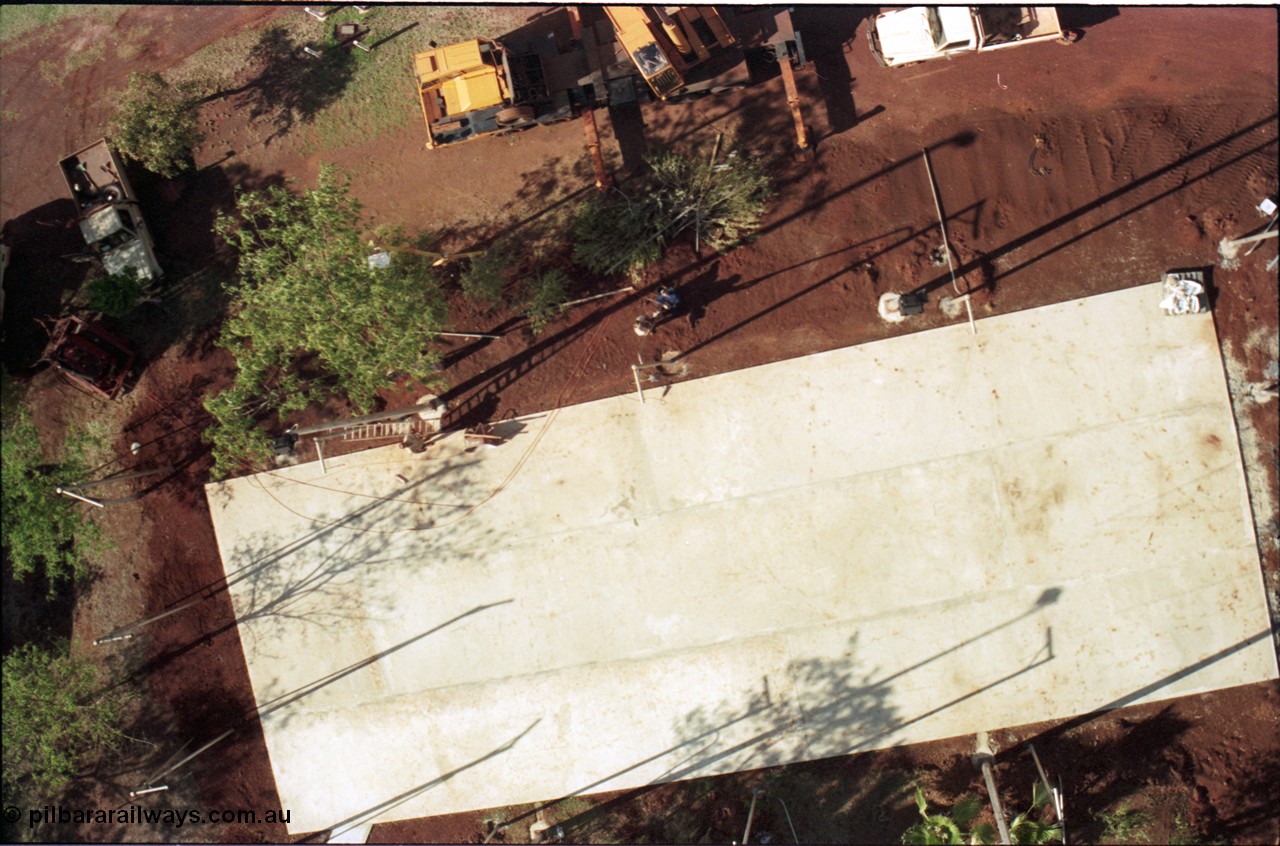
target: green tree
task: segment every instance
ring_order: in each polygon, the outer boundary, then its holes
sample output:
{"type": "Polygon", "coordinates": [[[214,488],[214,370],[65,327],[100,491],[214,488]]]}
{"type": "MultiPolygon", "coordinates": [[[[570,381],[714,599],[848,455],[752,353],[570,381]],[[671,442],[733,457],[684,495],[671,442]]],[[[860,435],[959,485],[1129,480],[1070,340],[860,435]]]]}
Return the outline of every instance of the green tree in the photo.
{"type": "Polygon", "coordinates": [[[663,243],[659,235],[661,230],[653,218],[653,211],[640,192],[635,200],[624,194],[613,195],[594,195],[583,204],[575,219],[573,257],[575,263],[601,274],[626,273],[633,283],[637,283],[645,268],[661,258],[663,243]]]}
{"type": "Polygon", "coordinates": [[[207,399],[206,407],[216,421],[206,433],[213,446],[216,476],[220,477],[266,455],[267,439],[252,423],[270,409],[282,416],[333,395],[343,395],[363,411],[370,411],[378,390],[390,386],[401,373],[428,384],[436,383],[439,354],[428,346],[443,324],[446,312],[444,296],[430,258],[397,248],[395,233],[382,239],[390,254],[389,267],[372,267],[361,235],[366,229],[360,206],[349,194],[349,181],[327,165],[322,167],[316,187],[298,196],[280,187],[237,193],[235,214],[218,216],[214,230],[239,252],[238,281],[232,285],[230,315],[223,327],[219,343],[234,355],[237,370],[232,387],[207,399]]]}
{"type": "Polygon", "coordinates": [[[570,281],[567,275],[558,269],[553,269],[537,274],[526,282],[525,316],[529,319],[534,335],[539,335],[551,321],[563,311],[563,305],[568,299],[570,281]]]}
{"type": "Polygon", "coordinates": [[[41,446],[37,430],[23,406],[7,414],[0,438],[0,525],[3,531],[3,546],[16,578],[25,579],[43,572],[51,596],[62,582],[83,577],[89,572],[88,557],[101,549],[101,535],[97,525],[85,517],[73,501],[56,494],[58,485],[84,480],[85,469],[79,457],[80,451],[74,440],[67,452],[71,454],[59,464],[51,461],[41,446]]]}
{"type": "Polygon", "coordinates": [[[135,72],[130,75],[128,87],[122,98],[111,127],[112,141],[121,152],[150,170],[170,179],[189,167],[193,151],[205,137],[199,127],[198,104],[191,84],[170,85],[160,74],[135,72]]]}
{"type": "Polygon", "coordinates": [[[97,695],[98,679],[94,665],[85,658],[72,655],[65,640],[46,648],[27,643],[11,651],[3,660],[2,704],[4,792],[7,800],[48,796],[81,772],[94,755],[117,748],[124,736],[117,727],[122,713],[119,695],[97,695]]]}
{"type": "Polygon", "coordinates": [[[758,228],[771,193],[770,182],[759,161],[733,153],[723,162],[667,151],[649,159],[650,172],[630,189],[588,199],[575,220],[574,261],[589,269],[604,274],[627,272],[636,281],[644,268],[659,258],[665,245],[682,233],[692,231],[697,245],[705,244],[722,253],[738,245],[758,228]]]}
{"type": "Polygon", "coordinates": [[[128,266],[118,273],[104,275],[93,279],[88,283],[89,309],[114,317],[122,317],[130,313],[143,297],[145,287],[135,267],[128,266]]]}

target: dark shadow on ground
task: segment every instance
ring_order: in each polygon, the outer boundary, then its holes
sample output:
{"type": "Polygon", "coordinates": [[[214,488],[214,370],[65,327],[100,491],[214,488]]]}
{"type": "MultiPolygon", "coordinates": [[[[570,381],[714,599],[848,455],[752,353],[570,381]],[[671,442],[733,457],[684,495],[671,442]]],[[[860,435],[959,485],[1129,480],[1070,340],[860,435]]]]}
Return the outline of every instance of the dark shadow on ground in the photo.
{"type": "Polygon", "coordinates": [[[4,225],[4,242],[11,248],[10,263],[5,273],[5,297],[3,323],[3,365],[10,373],[19,376],[28,375],[36,366],[48,340],[46,332],[35,322],[37,318],[56,316],[62,312],[64,302],[76,292],[91,273],[91,265],[63,258],[87,254],[87,247],[77,223],[77,209],[70,198],[52,201],[13,218],[4,225]]]}
{"type": "Polygon", "coordinates": [[[305,42],[295,42],[292,35],[281,25],[273,25],[262,32],[258,42],[249,52],[248,62],[258,68],[256,75],[242,86],[217,92],[206,97],[203,102],[234,96],[238,97],[237,106],[248,109],[251,119],[267,117],[276,129],[267,141],[282,137],[297,125],[310,123],[318,113],[340,96],[354,76],[356,58],[349,49],[331,44],[317,48],[321,54],[317,57],[304,52],[305,42]]]}
{"type": "Polygon", "coordinates": [[[857,109],[853,93],[856,80],[851,76],[845,53],[854,47],[856,30],[863,19],[873,16],[879,10],[875,7],[853,6],[798,5],[793,14],[796,29],[800,32],[808,55],[813,62],[818,79],[822,102],[826,111],[828,128],[827,135],[837,134],[853,127],[858,122],[857,109]]]}
{"type": "Polygon", "coordinates": [[[1075,30],[1084,30],[1119,16],[1120,10],[1118,6],[1112,5],[1090,5],[1072,4],[1058,7],[1059,22],[1064,29],[1075,30]]]}

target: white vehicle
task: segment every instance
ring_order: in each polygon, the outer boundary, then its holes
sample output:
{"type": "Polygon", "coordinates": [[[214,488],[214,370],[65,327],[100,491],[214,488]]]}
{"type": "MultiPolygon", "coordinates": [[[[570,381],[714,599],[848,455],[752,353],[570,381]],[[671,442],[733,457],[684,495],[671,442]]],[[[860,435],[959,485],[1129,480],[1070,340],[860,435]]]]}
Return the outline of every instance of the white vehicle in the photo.
{"type": "Polygon", "coordinates": [[[983,8],[954,6],[929,7],[918,6],[880,13],[872,21],[869,34],[870,49],[878,63],[885,66],[900,66],[966,52],[980,52],[1051,39],[1066,40],[1060,25],[1055,7],[1000,6],[983,8]]]}

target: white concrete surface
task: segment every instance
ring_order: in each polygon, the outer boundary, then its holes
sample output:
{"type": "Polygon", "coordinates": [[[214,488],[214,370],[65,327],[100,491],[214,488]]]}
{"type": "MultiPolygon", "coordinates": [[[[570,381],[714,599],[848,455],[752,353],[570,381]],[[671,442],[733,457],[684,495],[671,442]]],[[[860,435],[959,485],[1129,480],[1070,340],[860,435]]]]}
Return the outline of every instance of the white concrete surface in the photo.
{"type": "Polygon", "coordinates": [[[280,796],[297,832],[547,799],[945,737],[1272,678],[1277,673],[1236,436],[1211,316],[1167,317],[1156,285],[981,321],[975,338],[961,325],[680,384],[641,403],[633,394],[543,414],[502,447],[465,452],[452,440],[419,457],[393,447],[301,466],[209,486],[207,491],[280,796]]]}

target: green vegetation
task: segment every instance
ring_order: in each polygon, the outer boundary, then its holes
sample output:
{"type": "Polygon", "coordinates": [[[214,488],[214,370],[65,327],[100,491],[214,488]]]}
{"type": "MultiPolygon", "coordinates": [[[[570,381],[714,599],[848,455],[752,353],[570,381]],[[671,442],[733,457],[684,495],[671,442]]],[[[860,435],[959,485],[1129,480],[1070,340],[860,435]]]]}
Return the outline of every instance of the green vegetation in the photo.
{"type": "Polygon", "coordinates": [[[89,297],[88,309],[114,317],[122,317],[131,312],[143,297],[144,285],[136,269],[130,265],[118,273],[100,276],[91,280],[87,286],[89,297]]]}
{"type": "Polygon", "coordinates": [[[92,4],[2,4],[0,8],[0,42],[4,42],[24,36],[44,26],[72,16],[107,16],[119,13],[119,7],[106,5],[92,4]]]}
{"type": "Polygon", "coordinates": [[[68,455],[60,462],[53,461],[41,447],[37,430],[23,406],[5,410],[3,432],[0,436],[0,524],[3,530],[3,546],[15,578],[24,579],[43,574],[51,597],[63,582],[87,576],[89,569],[88,558],[103,548],[98,526],[85,517],[75,502],[56,493],[58,485],[84,480],[85,458],[91,445],[85,433],[73,434],[64,450],[68,455]]]}
{"type": "Polygon", "coordinates": [[[968,795],[961,797],[953,807],[950,814],[929,813],[922,788],[916,786],[915,799],[921,819],[902,834],[902,842],[911,846],[926,844],[994,843],[996,839],[994,826],[989,823],[973,824],[981,810],[981,806],[976,796],[968,795]]]}
{"type": "Polygon", "coordinates": [[[112,124],[111,132],[113,142],[122,153],[155,173],[171,178],[191,166],[194,149],[205,137],[199,127],[199,117],[194,84],[170,85],[159,73],[133,73],[112,124]]]}
{"type": "Polygon", "coordinates": [[[62,641],[46,648],[27,643],[11,651],[3,660],[2,720],[3,724],[3,787],[6,803],[23,801],[39,804],[81,772],[96,754],[116,748],[124,737],[118,729],[122,705],[118,696],[97,694],[98,676],[91,661],[71,654],[67,643],[62,641]]]}
{"type": "MultiPolygon", "coordinates": [[[[975,823],[982,808],[979,799],[971,794],[961,797],[956,803],[949,814],[929,813],[923,791],[918,785],[915,790],[915,800],[921,819],[907,830],[902,837],[903,844],[990,844],[998,842],[996,825],[987,822],[975,823]]],[[[1017,815],[1009,824],[1008,829],[1011,842],[1017,844],[1046,844],[1063,842],[1062,825],[1045,823],[1037,818],[1048,805],[1051,797],[1039,781],[1033,784],[1031,808],[1017,815]]]]}
{"type": "Polygon", "coordinates": [[[46,59],[39,62],[38,67],[41,77],[53,85],[61,86],[67,77],[79,69],[96,63],[104,57],[106,52],[104,43],[100,41],[83,49],[60,56],[56,59],[46,59]]]}
{"type": "Polygon", "coordinates": [[[525,313],[530,322],[534,335],[539,335],[552,320],[562,313],[564,303],[569,299],[570,279],[566,274],[557,269],[551,269],[537,274],[525,282],[526,290],[525,313]]]}
{"type": "Polygon", "coordinates": [[[501,301],[503,292],[510,281],[510,275],[516,256],[515,246],[508,241],[500,240],[489,246],[481,255],[473,257],[459,277],[459,285],[464,295],[474,302],[491,307],[498,305],[501,301]]]}
{"type": "Polygon", "coordinates": [[[1036,844],[1061,843],[1063,839],[1063,830],[1061,824],[1056,823],[1052,824],[1044,822],[1038,818],[1050,804],[1051,796],[1039,780],[1033,783],[1031,808],[1017,815],[1009,825],[1010,840],[1016,844],[1036,844]]]}
{"type": "Polygon", "coordinates": [[[1094,819],[1102,823],[1104,827],[1103,836],[1106,840],[1118,843],[1145,843],[1150,841],[1151,835],[1149,828],[1151,821],[1150,815],[1144,811],[1129,808],[1127,804],[1122,803],[1114,813],[1098,812],[1092,814],[1094,819]]]}
{"type": "Polygon", "coordinates": [[[592,198],[583,205],[575,224],[574,261],[599,274],[626,273],[635,281],[646,266],[658,260],[665,245],[685,231],[692,231],[696,244],[705,244],[722,253],[738,245],[758,227],[771,191],[768,178],[759,162],[731,152],[725,162],[717,164],[714,157],[706,159],[668,151],[648,160],[652,171],[626,191],[592,198]]]}
{"type": "MultiPolygon", "coordinates": [[[[236,90],[255,81],[244,77],[246,68],[266,80],[282,75],[281,61],[297,64],[303,44],[325,52],[344,51],[332,38],[335,25],[353,20],[368,30],[361,43],[377,46],[369,53],[353,48],[344,57],[341,85],[333,85],[324,101],[311,110],[302,122],[308,124],[302,147],[305,153],[360,144],[421,119],[421,110],[415,99],[411,62],[413,53],[424,50],[432,39],[442,45],[477,36],[497,37],[521,25],[530,12],[523,6],[471,7],[422,5],[418,6],[376,6],[363,16],[350,7],[339,9],[322,23],[298,11],[277,18],[259,29],[241,32],[198,51],[169,73],[170,80],[210,81],[217,88],[236,90]],[[275,41],[289,43],[293,49],[288,52],[258,53],[259,62],[250,57],[272,28],[281,31],[275,41]]],[[[303,65],[301,69],[323,87],[330,75],[321,68],[303,65]]]]}
{"type": "Polygon", "coordinates": [[[237,193],[235,215],[219,215],[214,229],[239,252],[238,283],[231,290],[231,313],[223,327],[219,343],[235,356],[237,370],[233,386],[205,401],[215,421],[206,434],[214,446],[215,476],[220,477],[267,456],[267,438],[253,423],[270,408],[282,416],[334,394],[346,395],[360,410],[370,410],[378,390],[392,385],[396,374],[406,374],[428,384],[434,382],[439,355],[427,347],[445,318],[445,298],[429,258],[391,246],[390,267],[374,268],[368,263],[361,206],[349,196],[349,181],[325,164],[315,188],[298,196],[280,187],[237,193]]]}

